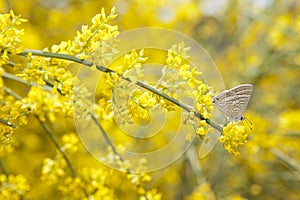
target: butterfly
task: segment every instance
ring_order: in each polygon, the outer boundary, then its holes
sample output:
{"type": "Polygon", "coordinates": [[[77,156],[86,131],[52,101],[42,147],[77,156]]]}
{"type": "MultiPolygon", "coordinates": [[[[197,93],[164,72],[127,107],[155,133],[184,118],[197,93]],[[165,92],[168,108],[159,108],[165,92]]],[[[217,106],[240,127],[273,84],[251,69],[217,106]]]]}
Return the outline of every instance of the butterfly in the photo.
{"type": "Polygon", "coordinates": [[[242,84],[228,90],[223,91],[215,96],[213,97],[212,101],[216,106],[216,108],[224,114],[231,121],[239,121],[245,119],[244,114],[244,113],[251,98],[251,97],[253,90],[253,86],[250,84],[242,84]]]}
{"type": "MultiPolygon", "coordinates": [[[[231,89],[223,91],[220,93],[213,97],[212,101],[215,105],[217,109],[223,113],[229,120],[234,121],[240,121],[245,119],[244,114],[244,113],[251,98],[251,97],[253,90],[253,86],[250,84],[243,84],[235,87],[231,89]]],[[[210,134],[210,136],[206,136],[203,143],[202,144],[199,153],[199,158],[204,158],[212,149],[216,143],[221,133],[219,131],[215,131],[210,134]]],[[[252,130],[251,125],[250,128],[252,130]]]]}

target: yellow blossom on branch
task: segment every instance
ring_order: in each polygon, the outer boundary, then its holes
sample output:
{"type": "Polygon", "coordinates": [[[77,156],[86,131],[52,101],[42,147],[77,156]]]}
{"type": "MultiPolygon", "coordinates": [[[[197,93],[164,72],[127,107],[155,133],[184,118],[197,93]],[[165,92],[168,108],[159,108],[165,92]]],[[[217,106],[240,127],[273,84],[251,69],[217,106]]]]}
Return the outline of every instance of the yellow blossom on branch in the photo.
{"type": "Polygon", "coordinates": [[[235,155],[239,155],[238,148],[239,146],[244,145],[248,142],[247,141],[249,135],[241,121],[237,122],[229,122],[223,129],[223,135],[220,136],[219,139],[220,142],[223,143],[224,148],[230,153],[234,154],[235,155]]]}
{"type": "Polygon", "coordinates": [[[27,181],[23,175],[10,175],[0,174],[0,195],[1,199],[22,199],[22,196],[31,189],[27,181]]]}
{"type": "Polygon", "coordinates": [[[299,109],[297,110],[292,110],[286,111],[281,114],[279,119],[280,121],[280,127],[284,130],[288,130],[296,132],[299,132],[300,130],[300,111],[299,109]]]}
{"type": "Polygon", "coordinates": [[[211,185],[207,182],[205,182],[203,183],[197,187],[195,189],[191,195],[184,199],[187,200],[215,200],[216,198],[214,192],[211,187],[211,185]]]}
{"type": "Polygon", "coordinates": [[[32,87],[28,94],[28,96],[22,100],[23,104],[28,106],[31,110],[34,110],[35,115],[37,115],[41,121],[46,122],[44,121],[48,120],[51,122],[55,122],[58,116],[72,116],[72,103],[67,97],[56,94],[53,94],[49,91],[43,90],[42,88],[36,87],[32,87]]]}
{"type": "MultiPolygon", "coordinates": [[[[177,89],[182,90],[187,97],[191,98],[195,101],[194,106],[194,111],[198,112],[206,119],[210,119],[212,115],[211,114],[213,110],[212,99],[210,88],[204,83],[202,83],[201,78],[202,72],[198,71],[197,68],[191,67],[189,63],[189,59],[188,52],[190,48],[185,46],[184,42],[174,45],[169,49],[167,54],[166,65],[163,70],[163,77],[160,79],[167,83],[168,90],[174,91],[173,94],[177,89]]],[[[205,136],[208,132],[208,128],[207,123],[203,120],[201,120],[197,117],[191,112],[188,116],[190,122],[194,127],[196,134],[201,137],[205,136]]],[[[169,92],[168,95],[173,96],[169,94],[169,92]]]]}
{"type": "Polygon", "coordinates": [[[6,64],[9,58],[7,53],[13,54],[17,54],[22,52],[23,51],[23,47],[21,44],[21,36],[23,36],[25,30],[21,29],[17,29],[16,26],[17,26],[24,22],[27,22],[27,20],[20,17],[20,15],[16,16],[13,11],[12,9],[9,14],[0,14],[0,62],[0,66],[6,64]]]}

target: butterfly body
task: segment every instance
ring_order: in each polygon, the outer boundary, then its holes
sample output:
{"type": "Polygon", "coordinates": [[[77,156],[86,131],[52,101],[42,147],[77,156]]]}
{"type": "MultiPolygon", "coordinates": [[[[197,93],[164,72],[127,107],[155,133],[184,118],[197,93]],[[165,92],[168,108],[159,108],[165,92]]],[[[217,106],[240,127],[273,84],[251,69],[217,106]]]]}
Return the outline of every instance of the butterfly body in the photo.
{"type": "Polygon", "coordinates": [[[243,84],[235,87],[231,89],[223,91],[215,96],[216,97],[213,97],[212,101],[216,106],[216,108],[222,112],[232,121],[239,121],[244,119],[244,113],[250,100],[252,94],[253,88],[254,87],[250,84],[243,84]]]}

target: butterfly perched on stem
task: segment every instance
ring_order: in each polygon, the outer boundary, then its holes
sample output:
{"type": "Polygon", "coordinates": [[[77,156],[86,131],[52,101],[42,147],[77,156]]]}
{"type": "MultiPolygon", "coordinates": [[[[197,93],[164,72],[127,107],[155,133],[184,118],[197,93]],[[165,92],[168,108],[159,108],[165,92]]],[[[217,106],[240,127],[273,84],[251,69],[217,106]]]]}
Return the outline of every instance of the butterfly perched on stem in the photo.
{"type": "MultiPolygon", "coordinates": [[[[244,114],[251,97],[253,90],[253,86],[250,84],[242,84],[228,90],[223,91],[215,96],[213,97],[212,101],[215,105],[217,109],[223,113],[230,121],[237,121],[235,122],[241,121],[245,119],[244,114]]],[[[212,149],[216,143],[221,133],[217,131],[214,131],[210,136],[206,136],[203,143],[202,144],[198,154],[199,158],[204,158],[212,149]]],[[[251,130],[252,130],[251,126],[251,122],[249,125],[250,129],[251,130]]]]}
{"type": "Polygon", "coordinates": [[[250,101],[253,90],[253,86],[250,84],[242,84],[228,90],[223,91],[215,96],[216,97],[213,97],[212,101],[216,106],[216,108],[220,111],[231,121],[239,121],[245,119],[244,116],[245,111],[249,102],[250,101]]]}

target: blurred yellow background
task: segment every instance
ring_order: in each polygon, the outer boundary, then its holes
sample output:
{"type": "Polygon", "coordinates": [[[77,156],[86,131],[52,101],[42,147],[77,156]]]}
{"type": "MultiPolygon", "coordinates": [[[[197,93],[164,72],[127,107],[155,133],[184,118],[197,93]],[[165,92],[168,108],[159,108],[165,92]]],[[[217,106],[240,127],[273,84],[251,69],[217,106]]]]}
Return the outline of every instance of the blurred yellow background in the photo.
{"type": "MultiPolygon", "coordinates": [[[[241,156],[229,155],[219,143],[208,156],[200,160],[190,151],[169,167],[150,173],[152,179],[145,187],[149,189],[154,188],[162,195],[162,199],[296,199],[300,199],[300,56],[300,0],[241,0],[237,1],[231,0],[118,0],[97,1],[85,0],[28,0],[24,1],[12,0],[0,0],[0,13],[8,13],[10,9],[29,21],[22,26],[25,31],[23,47],[33,49],[42,49],[73,37],[83,24],[89,24],[93,16],[100,12],[103,6],[108,11],[115,6],[118,16],[114,21],[121,31],[150,26],[169,28],[186,34],[197,41],[205,48],[216,64],[224,81],[225,89],[244,83],[251,83],[254,87],[254,92],[245,116],[252,124],[253,132],[247,144],[241,148],[241,156]]],[[[63,199],[62,195],[56,192],[60,185],[56,184],[49,186],[41,177],[42,164],[46,157],[55,157],[55,147],[32,116],[27,126],[20,127],[15,134],[16,146],[15,150],[3,158],[7,171],[13,174],[24,174],[31,188],[26,197],[30,199],[63,199]]],[[[92,168],[101,168],[104,178],[103,185],[111,190],[117,199],[137,199],[136,190],[129,179],[124,181],[125,175],[104,166],[86,152],[82,144],[78,142],[79,151],[70,157],[78,169],[87,167],[92,175],[92,168]]],[[[65,118],[50,126],[58,139],[68,132],[76,132],[72,118],[65,118]]],[[[71,185],[68,192],[72,193],[71,185]]]]}

